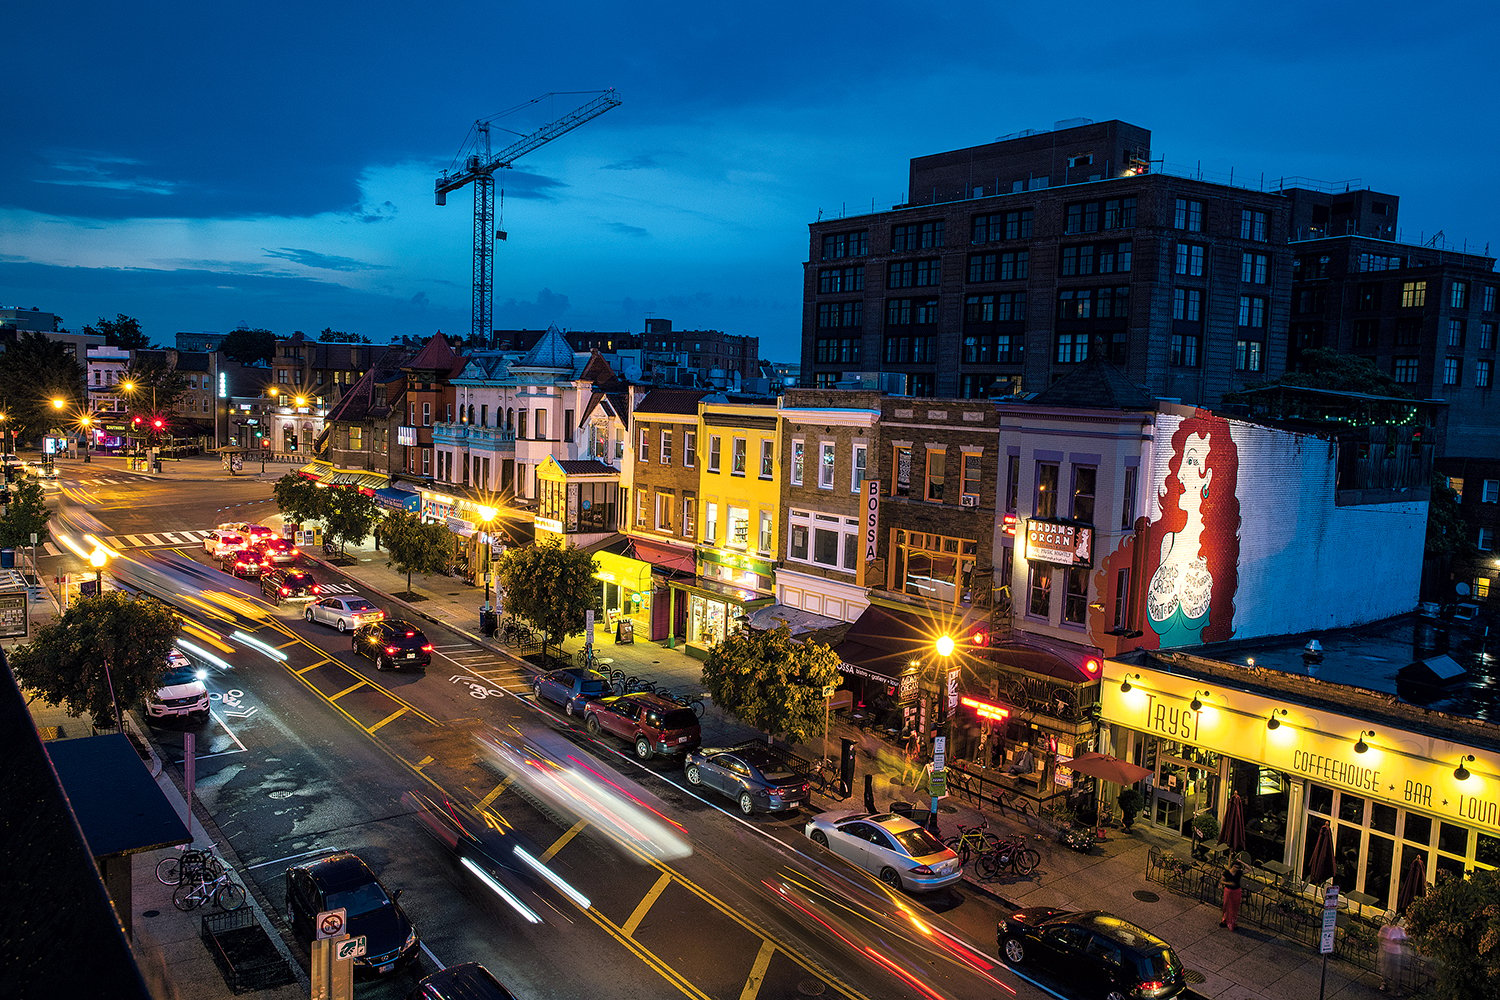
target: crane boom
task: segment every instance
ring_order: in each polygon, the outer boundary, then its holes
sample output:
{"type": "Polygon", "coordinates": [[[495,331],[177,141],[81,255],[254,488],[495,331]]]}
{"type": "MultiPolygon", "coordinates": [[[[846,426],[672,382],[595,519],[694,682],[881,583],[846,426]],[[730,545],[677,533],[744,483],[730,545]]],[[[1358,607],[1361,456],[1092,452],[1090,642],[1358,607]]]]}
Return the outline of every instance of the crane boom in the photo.
{"type": "Polygon", "coordinates": [[[493,335],[491,315],[494,225],[494,171],[510,168],[515,160],[620,105],[621,101],[610,88],[591,101],[492,155],[489,146],[489,118],[476,121],[477,140],[475,152],[466,157],[463,168],[451,173],[445,170],[435,183],[435,201],[438,206],[446,205],[446,195],[472,182],[474,189],[472,336],[476,342],[488,343],[493,335]]]}

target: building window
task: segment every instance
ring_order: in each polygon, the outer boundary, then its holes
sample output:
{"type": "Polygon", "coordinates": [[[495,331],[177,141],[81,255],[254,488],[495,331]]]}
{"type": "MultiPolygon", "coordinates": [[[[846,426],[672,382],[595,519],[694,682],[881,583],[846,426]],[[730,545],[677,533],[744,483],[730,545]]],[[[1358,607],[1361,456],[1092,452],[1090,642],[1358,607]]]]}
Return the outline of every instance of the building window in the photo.
{"type": "Polygon", "coordinates": [[[563,441],[571,443],[574,439],[574,411],[571,409],[564,409],[563,441]]]}
{"type": "Polygon", "coordinates": [[[1115,581],[1115,591],[1113,621],[1113,626],[1116,631],[1124,631],[1128,629],[1129,617],[1129,595],[1130,571],[1127,567],[1117,571],[1115,581]]]}
{"type": "Polygon", "coordinates": [[[816,337],[815,342],[815,364],[857,364],[860,360],[862,342],[859,337],[816,337]]]}
{"type": "Polygon", "coordinates": [[[926,470],[924,496],[927,501],[943,502],[946,459],[946,450],[939,448],[928,448],[926,452],[926,470]]]}
{"type": "Polygon", "coordinates": [[[819,271],[819,294],[846,293],[864,291],[864,265],[838,268],[825,268],[819,271]]]}
{"type": "Polygon", "coordinates": [[[1482,350],[1491,350],[1495,347],[1497,323],[1488,321],[1482,321],[1479,326],[1479,342],[1478,347],[1482,350]]]}
{"type": "Polygon", "coordinates": [[[1481,310],[1485,312],[1492,312],[1496,310],[1497,290],[1496,286],[1490,285],[1482,287],[1481,298],[1481,310]]]}
{"type": "Polygon", "coordinates": [[[670,465],[672,462],[672,434],[670,430],[663,430],[660,434],[660,446],[659,463],[665,465],[670,465]]]}
{"type": "Polygon", "coordinates": [[[363,428],[359,426],[350,426],[348,436],[348,446],[350,450],[363,450],[363,428]]]}
{"type": "Polygon", "coordinates": [[[546,408],[538,408],[535,412],[535,422],[536,440],[546,440],[548,433],[548,412],[546,408]]]}
{"type": "Polygon", "coordinates": [[[911,446],[893,446],[893,456],[894,474],[892,484],[892,496],[903,497],[910,496],[912,453],[911,446]]]}
{"type": "Polygon", "coordinates": [[[713,543],[717,541],[718,533],[718,510],[719,506],[717,502],[705,502],[705,517],[704,542],[713,543]]]}
{"type": "Polygon", "coordinates": [[[922,249],[940,248],[944,245],[943,236],[944,224],[943,219],[925,222],[892,226],[891,252],[896,253],[922,249]]]}
{"type": "Polygon", "coordinates": [[[696,461],[696,432],[687,430],[684,434],[684,467],[690,468],[695,467],[696,461]]]}
{"type": "Polygon", "coordinates": [[[721,467],[720,463],[721,459],[721,435],[710,435],[709,442],[710,450],[709,450],[707,471],[716,474],[720,472],[721,467]]]}
{"type": "Polygon", "coordinates": [[[1013,514],[1017,512],[1020,481],[1020,455],[1007,455],[1007,473],[1006,502],[1005,511],[1013,514]]]}
{"type": "Polygon", "coordinates": [[[791,509],[788,519],[788,559],[822,566],[826,568],[852,570],[856,568],[860,530],[859,519],[796,509],[791,509]]]}
{"type": "Polygon", "coordinates": [[[1134,526],[1136,502],[1136,495],[1138,487],[1138,468],[1133,466],[1123,469],[1122,486],[1120,528],[1128,530],[1134,526]]]}
{"type": "Polygon", "coordinates": [[[730,504],[727,508],[727,527],[725,545],[741,548],[748,548],[750,520],[748,509],[730,504]]]}
{"type": "Polygon", "coordinates": [[[802,485],[804,478],[804,442],[800,440],[793,440],[792,445],[792,455],[790,481],[791,485],[802,485]]]}
{"type": "Polygon", "coordinates": [[[1258,284],[1266,284],[1268,279],[1268,256],[1264,254],[1246,252],[1242,254],[1241,282],[1245,283],[1258,284]]]}
{"type": "Polygon", "coordinates": [[[432,449],[425,447],[422,451],[422,476],[431,478],[432,449]]]}
{"type": "Polygon", "coordinates": [[[681,534],[683,538],[693,539],[696,528],[695,519],[696,509],[696,498],[691,495],[685,495],[682,506],[682,527],[681,534]]]}
{"type": "Polygon", "coordinates": [[[868,255],[868,230],[832,234],[827,234],[822,237],[822,259],[826,260],[850,257],[862,257],[868,255]]]}
{"type": "Polygon", "coordinates": [[[1250,209],[1242,209],[1241,213],[1240,234],[1240,239],[1261,242],[1266,242],[1268,238],[1268,212],[1250,209]]]}
{"type": "MultiPolygon", "coordinates": [[[[650,458],[650,450],[649,446],[650,430],[648,426],[643,426],[639,432],[638,460],[642,462],[649,462],[650,458]]],[[[524,430],[521,436],[524,437],[524,430]]]]}
{"type": "Polygon", "coordinates": [[[1260,372],[1264,370],[1264,345],[1260,340],[1239,339],[1236,341],[1235,370],[1246,372],[1260,372]]]}
{"type": "Polygon", "coordinates": [[[1454,309],[1466,309],[1468,296],[1468,282],[1455,280],[1450,287],[1450,307],[1454,309]]]}
{"type": "Polygon", "coordinates": [[[835,462],[835,453],[836,445],[832,442],[821,442],[820,447],[818,485],[820,489],[832,489],[834,484],[835,462]]]}
{"type": "Polygon", "coordinates": [[[978,499],[980,487],[981,454],[976,452],[963,452],[961,462],[961,493],[964,498],[972,497],[978,499]]]}
{"type": "Polygon", "coordinates": [[[732,460],[731,475],[738,476],[744,476],[746,472],[747,456],[747,443],[744,437],[733,437],[732,442],[732,460]]]}
{"type": "Polygon", "coordinates": [[[1031,239],[1034,212],[1030,209],[1012,211],[975,216],[972,225],[972,243],[979,244],[1001,240],[1031,239]]]}
{"type": "Polygon", "coordinates": [[[1425,306],[1426,286],[1426,280],[1420,281],[1407,281],[1402,283],[1402,288],[1400,305],[1404,308],[1415,308],[1425,306]]]}
{"type": "Polygon", "coordinates": [[[635,523],[637,527],[643,527],[646,522],[646,516],[648,505],[648,495],[650,491],[643,487],[636,490],[636,502],[635,523]]]}
{"type": "Polygon", "coordinates": [[[1073,497],[1071,517],[1075,520],[1090,524],[1094,522],[1097,467],[1074,465],[1073,470],[1073,497]]]}
{"type": "Polygon", "coordinates": [[[1047,618],[1050,612],[1050,595],[1052,580],[1052,571],[1050,565],[1028,561],[1028,601],[1027,610],[1029,615],[1047,618]]]}
{"type": "Polygon", "coordinates": [[[1059,480],[1059,465],[1054,462],[1038,462],[1036,466],[1037,478],[1033,511],[1036,518],[1055,518],[1057,514],[1057,496],[1059,480]]]}
{"type": "Polygon", "coordinates": [[[422,402],[422,426],[431,426],[432,422],[432,404],[429,402],[422,402]]]}
{"type": "Polygon", "coordinates": [[[774,474],[774,442],[767,439],[761,439],[759,478],[767,480],[772,479],[774,474]]]}
{"type": "Polygon", "coordinates": [[[1475,385],[1479,388],[1491,388],[1493,369],[1493,361],[1488,359],[1481,359],[1476,361],[1475,378],[1475,385]]]}
{"type": "Polygon", "coordinates": [[[884,346],[884,360],[889,363],[932,363],[935,355],[935,338],[929,335],[890,334],[885,337],[884,346]]]}
{"type": "Polygon", "coordinates": [[[675,495],[665,492],[657,492],[655,496],[656,504],[656,530],[670,533],[673,529],[673,512],[675,505],[675,495]]]}
{"type": "Polygon", "coordinates": [[[1493,551],[1494,544],[1494,529],[1487,527],[1479,527],[1478,534],[1477,546],[1480,551],[1485,552],[1493,551]]]}
{"type": "Polygon", "coordinates": [[[1451,348],[1463,348],[1465,335],[1465,320],[1455,318],[1449,320],[1447,346],[1451,348]]]}
{"type": "Polygon", "coordinates": [[[857,328],[862,326],[862,301],[822,303],[818,304],[817,323],[819,328],[857,328]]]}
{"type": "Polygon", "coordinates": [[[894,589],[909,595],[927,598],[947,604],[969,603],[971,599],[971,585],[977,552],[977,541],[897,528],[892,561],[892,581],[894,589]]]}
{"type": "Polygon", "coordinates": [[[857,443],[853,445],[852,457],[851,492],[856,494],[861,492],[862,481],[866,478],[867,448],[866,444],[857,443]]]}
{"type": "Polygon", "coordinates": [[[1394,359],[1393,366],[1393,377],[1396,382],[1411,384],[1418,382],[1418,359],[1414,357],[1399,357],[1394,359]]]}
{"type": "Polygon", "coordinates": [[[1244,327],[1264,329],[1266,324],[1266,311],[1267,299],[1262,296],[1253,296],[1241,295],[1239,299],[1239,326],[1244,327]]]}
{"type": "Polygon", "coordinates": [[[1169,364],[1176,367],[1184,367],[1195,368],[1199,366],[1200,360],[1200,354],[1201,336],[1196,334],[1178,333],[1173,333],[1170,338],[1169,355],[1169,364]]]}
{"type": "Polygon", "coordinates": [[[1202,245],[1178,242],[1176,246],[1176,255],[1175,274],[1189,276],[1202,276],[1204,272],[1204,264],[1206,248],[1202,245]]]}
{"type": "Polygon", "coordinates": [[[758,552],[767,555],[771,555],[773,551],[773,530],[774,522],[772,513],[762,510],[759,515],[758,552]]]}
{"type": "Polygon", "coordinates": [[[1500,501],[1500,480],[1488,479],[1482,480],[1481,497],[1481,502],[1488,503],[1492,503],[1500,501]]]}
{"type": "Polygon", "coordinates": [[[1057,363],[1076,363],[1086,360],[1088,349],[1088,334],[1080,332],[1074,333],[1061,333],[1057,334],[1056,359],[1057,363]]]}
{"type": "Polygon", "coordinates": [[[1448,386],[1460,386],[1461,368],[1461,359],[1447,356],[1444,360],[1444,366],[1443,385],[1448,386]]]}
{"type": "Polygon", "coordinates": [[[1203,292],[1199,289],[1185,288],[1174,288],[1173,293],[1173,319],[1194,322],[1201,322],[1202,298],[1203,292]]]}
{"type": "Polygon", "coordinates": [[[1082,566],[1068,567],[1064,574],[1065,588],[1065,597],[1063,609],[1063,622],[1071,624],[1082,625],[1086,623],[1088,600],[1088,583],[1090,568],[1082,566]]]}
{"type": "Polygon", "coordinates": [[[1203,201],[1179,198],[1175,200],[1174,213],[1174,228],[1191,232],[1203,232],[1203,201]]]}

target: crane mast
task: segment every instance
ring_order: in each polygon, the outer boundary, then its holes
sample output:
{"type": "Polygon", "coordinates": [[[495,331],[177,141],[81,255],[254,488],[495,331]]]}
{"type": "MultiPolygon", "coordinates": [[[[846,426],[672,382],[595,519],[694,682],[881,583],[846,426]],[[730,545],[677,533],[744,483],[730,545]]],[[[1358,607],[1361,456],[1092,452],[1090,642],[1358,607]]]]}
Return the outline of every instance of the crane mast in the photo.
{"type": "MultiPolygon", "coordinates": [[[[471,334],[476,342],[489,343],[493,335],[492,314],[494,231],[494,174],[496,170],[511,168],[515,160],[620,105],[621,101],[610,88],[591,101],[494,154],[490,150],[490,125],[493,118],[477,120],[475,124],[477,134],[475,151],[465,158],[462,169],[444,173],[435,181],[435,201],[438,206],[445,206],[447,194],[470,183],[474,188],[473,243],[473,276],[471,334]]],[[[554,95],[548,94],[527,103],[536,103],[554,95]]]]}

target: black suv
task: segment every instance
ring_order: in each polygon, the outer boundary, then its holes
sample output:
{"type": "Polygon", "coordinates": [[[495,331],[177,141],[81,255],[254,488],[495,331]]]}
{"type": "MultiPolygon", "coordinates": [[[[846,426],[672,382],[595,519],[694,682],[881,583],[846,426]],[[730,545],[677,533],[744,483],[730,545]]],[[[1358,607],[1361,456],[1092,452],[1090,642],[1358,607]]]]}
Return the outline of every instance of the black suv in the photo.
{"type": "Polygon", "coordinates": [[[370,623],[356,628],[351,642],[353,651],[374,661],[378,670],[412,667],[425,671],[430,663],[433,648],[420,628],[407,621],[398,619],[370,623]]]}
{"type": "Polygon", "coordinates": [[[345,909],[347,921],[342,931],[356,937],[367,937],[365,955],[354,959],[356,971],[381,974],[390,972],[413,956],[420,944],[417,932],[397,901],[402,891],[389,895],[361,858],[349,851],[340,851],[287,869],[285,874],[288,924],[297,940],[309,942],[316,936],[315,920],[320,912],[345,909]]]}
{"type": "Polygon", "coordinates": [[[275,569],[267,568],[261,573],[260,584],[263,595],[279,605],[286,600],[310,600],[321,594],[321,588],[308,572],[292,569],[275,569]]]}
{"type": "Polygon", "coordinates": [[[1001,957],[1010,965],[1034,964],[1048,969],[1088,997],[1128,997],[1132,1000],[1162,1000],[1180,995],[1186,988],[1181,961],[1164,941],[1122,918],[1100,911],[1073,912],[1049,908],[1023,908],[998,922],[997,941],[1001,957]]]}

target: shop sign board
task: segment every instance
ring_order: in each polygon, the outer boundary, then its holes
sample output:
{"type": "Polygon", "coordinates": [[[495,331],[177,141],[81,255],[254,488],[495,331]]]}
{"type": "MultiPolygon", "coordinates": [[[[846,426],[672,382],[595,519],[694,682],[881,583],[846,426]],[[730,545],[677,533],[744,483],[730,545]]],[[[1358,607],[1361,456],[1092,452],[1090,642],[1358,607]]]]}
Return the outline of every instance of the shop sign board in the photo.
{"type": "Polygon", "coordinates": [[[862,519],[863,541],[858,570],[858,586],[866,587],[866,575],[868,567],[877,557],[878,549],[878,529],[880,494],[880,480],[863,480],[861,486],[863,501],[862,519]]]}
{"type": "Polygon", "coordinates": [[[1326,955],[1333,952],[1336,932],[1336,922],[1338,906],[1339,888],[1336,884],[1326,887],[1322,919],[1320,942],[1320,953],[1326,955]]]}
{"type": "Polygon", "coordinates": [[[1026,559],[1066,566],[1092,566],[1093,526],[1075,523],[1032,518],[1027,520],[1026,559]]]}

